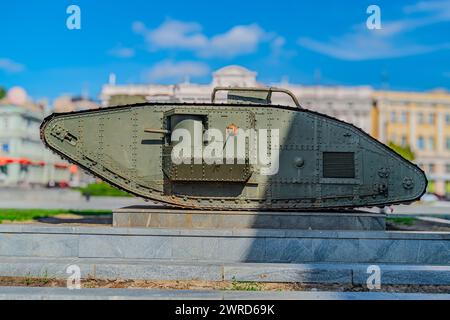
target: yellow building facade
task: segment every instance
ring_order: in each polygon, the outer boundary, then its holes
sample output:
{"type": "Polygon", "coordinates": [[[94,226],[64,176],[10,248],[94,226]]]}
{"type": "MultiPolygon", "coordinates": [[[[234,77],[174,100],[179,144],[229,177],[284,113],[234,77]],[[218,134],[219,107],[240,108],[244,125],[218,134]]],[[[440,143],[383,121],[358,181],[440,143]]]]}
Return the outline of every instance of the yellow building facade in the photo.
{"type": "Polygon", "coordinates": [[[429,191],[441,195],[450,194],[450,94],[443,91],[426,92],[422,93],[412,92],[379,91],[374,93],[374,103],[372,113],[372,135],[385,144],[392,142],[398,145],[410,146],[416,156],[414,162],[426,172],[429,182],[429,191]]]}

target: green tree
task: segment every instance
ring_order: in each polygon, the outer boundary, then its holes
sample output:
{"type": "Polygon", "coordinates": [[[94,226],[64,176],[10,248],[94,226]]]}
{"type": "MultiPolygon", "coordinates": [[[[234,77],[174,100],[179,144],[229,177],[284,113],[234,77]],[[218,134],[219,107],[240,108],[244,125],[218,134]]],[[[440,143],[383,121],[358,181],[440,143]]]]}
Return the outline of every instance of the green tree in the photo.
{"type": "Polygon", "coordinates": [[[0,99],[3,99],[6,95],[6,89],[4,87],[0,86],[0,99]]]}
{"type": "Polygon", "coordinates": [[[412,161],[415,159],[415,155],[410,146],[409,145],[405,146],[402,146],[398,145],[391,141],[391,142],[388,143],[388,146],[403,157],[404,158],[410,161],[412,161]]]}

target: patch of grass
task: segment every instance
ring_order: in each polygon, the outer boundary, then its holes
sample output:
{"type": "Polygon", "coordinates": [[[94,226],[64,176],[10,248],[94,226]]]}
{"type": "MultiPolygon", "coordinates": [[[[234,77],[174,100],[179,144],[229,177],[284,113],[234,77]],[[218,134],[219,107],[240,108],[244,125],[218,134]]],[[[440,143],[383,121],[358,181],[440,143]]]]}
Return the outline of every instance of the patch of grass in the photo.
{"type": "Polygon", "coordinates": [[[228,290],[241,291],[261,291],[263,288],[261,284],[256,282],[241,281],[237,281],[233,276],[232,284],[231,282],[231,288],[228,290]]]}
{"type": "Polygon", "coordinates": [[[0,224],[3,220],[14,221],[25,221],[62,214],[90,215],[101,215],[112,214],[111,210],[75,210],[53,209],[0,209],[0,224]]]}
{"type": "Polygon", "coordinates": [[[46,269],[45,271],[42,278],[42,284],[45,285],[49,284],[51,280],[48,275],[48,271],[46,269]]]}
{"type": "Polygon", "coordinates": [[[100,183],[94,183],[90,184],[85,187],[79,188],[78,189],[83,195],[98,196],[124,197],[131,197],[130,193],[125,192],[113,187],[106,183],[102,182],[100,183]]]}
{"type": "Polygon", "coordinates": [[[417,219],[410,217],[388,217],[386,220],[389,222],[396,224],[405,225],[410,226],[414,224],[414,221],[417,219]]]}
{"type": "Polygon", "coordinates": [[[24,285],[25,284],[26,286],[30,286],[32,284],[33,280],[33,279],[30,275],[30,273],[28,273],[28,276],[27,276],[22,279],[24,285]]]}

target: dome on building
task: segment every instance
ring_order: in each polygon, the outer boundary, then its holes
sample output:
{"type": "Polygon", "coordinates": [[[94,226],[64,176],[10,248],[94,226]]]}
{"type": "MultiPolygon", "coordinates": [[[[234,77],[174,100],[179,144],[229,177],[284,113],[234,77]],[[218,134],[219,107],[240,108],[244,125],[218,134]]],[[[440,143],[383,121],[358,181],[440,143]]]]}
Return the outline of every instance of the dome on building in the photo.
{"type": "Polygon", "coordinates": [[[257,73],[249,70],[243,67],[235,65],[231,65],[222,68],[213,73],[213,86],[233,86],[250,87],[257,86],[256,77],[257,73]]]}
{"type": "Polygon", "coordinates": [[[14,87],[10,89],[7,94],[8,101],[12,104],[17,105],[25,105],[28,99],[26,91],[21,87],[14,87]]]}

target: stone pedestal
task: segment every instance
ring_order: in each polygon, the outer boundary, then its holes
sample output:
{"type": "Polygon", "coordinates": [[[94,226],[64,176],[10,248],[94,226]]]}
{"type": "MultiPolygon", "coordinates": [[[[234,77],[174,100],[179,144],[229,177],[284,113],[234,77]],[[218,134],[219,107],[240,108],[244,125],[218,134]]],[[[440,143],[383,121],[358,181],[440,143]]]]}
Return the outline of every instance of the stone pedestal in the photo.
{"type": "Polygon", "coordinates": [[[250,281],[317,283],[337,283],[351,285],[360,284],[365,285],[369,276],[368,267],[375,264],[381,268],[382,284],[450,285],[450,232],[329,231],[249,229],[187,229],[133,228],[53,226],[26,224],[0,224],[0,277],[26,277],[67,279],[67,265],[78,265],[83,279],[165,280],[250,281]]]}
{"type": "Polygon", "coordinates": [[[312,211],[298,212],[252,211],[207,211],[187,209],[178,209],[162,206],[132,206],[113,210],[113,227],[137,227],[187,229],[284,229],[307,230],[355,230],[376,231],[385,230],[385,215],[383,214],[360,211],[339,211],[317,212],[312,211]]]}

